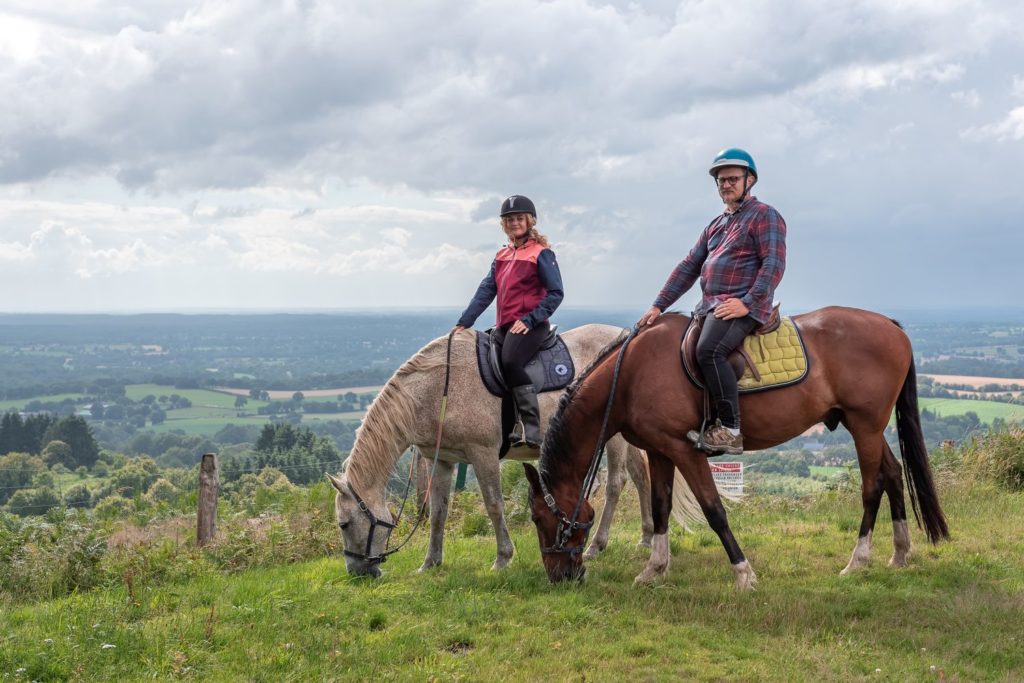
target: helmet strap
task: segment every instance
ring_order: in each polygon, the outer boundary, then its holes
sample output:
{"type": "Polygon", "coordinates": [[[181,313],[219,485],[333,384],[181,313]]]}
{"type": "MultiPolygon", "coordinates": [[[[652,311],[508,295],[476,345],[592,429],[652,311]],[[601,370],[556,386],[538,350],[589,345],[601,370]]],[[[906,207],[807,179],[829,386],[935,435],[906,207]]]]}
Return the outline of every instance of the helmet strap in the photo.
{"type": "Polygon", "coordinates": [[[743,190],[739,199],[740,206],[744,202],[748,195],[747,181],[749,177],[749,170],[745,167],[742,181],[743,185],[743,190]]]}

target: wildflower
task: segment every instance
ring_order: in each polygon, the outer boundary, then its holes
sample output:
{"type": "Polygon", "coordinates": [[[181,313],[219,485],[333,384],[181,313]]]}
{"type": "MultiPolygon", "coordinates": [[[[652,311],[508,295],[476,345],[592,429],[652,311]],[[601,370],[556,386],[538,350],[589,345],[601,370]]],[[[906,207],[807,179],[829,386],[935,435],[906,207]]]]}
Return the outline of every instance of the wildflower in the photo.
{"type": "Polygon", "coordinates": [[[104,643],[100,645],[102,650],[117,648],[116,647],[116,645],[108,643],[104,643]]]}

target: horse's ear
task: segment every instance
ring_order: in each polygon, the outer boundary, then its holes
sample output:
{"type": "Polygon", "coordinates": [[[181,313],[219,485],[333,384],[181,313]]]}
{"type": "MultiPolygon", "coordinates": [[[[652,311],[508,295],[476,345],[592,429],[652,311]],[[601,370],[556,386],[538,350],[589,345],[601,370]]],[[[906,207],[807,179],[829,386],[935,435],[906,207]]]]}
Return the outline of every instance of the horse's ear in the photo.
{"type": "Polygon", "coordinates": [[[333,475],[329,473],[325,473],[325,475],[329,480],[334,488],[340,493],[347,494],[347,491],[341,478],[333,475]]]}
{"type": "Polygon", "coordinates": [[[530,490],[531,496],[536,494],[541,490],[540,477],[539,472],[531,464],[523,462],[523,465],[526,477],[528,481],[530,490]]]}

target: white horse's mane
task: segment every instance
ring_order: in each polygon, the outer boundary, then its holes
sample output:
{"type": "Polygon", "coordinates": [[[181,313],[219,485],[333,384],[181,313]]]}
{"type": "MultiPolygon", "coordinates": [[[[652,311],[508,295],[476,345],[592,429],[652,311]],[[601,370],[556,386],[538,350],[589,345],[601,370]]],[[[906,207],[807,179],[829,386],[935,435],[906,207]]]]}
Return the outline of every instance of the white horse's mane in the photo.
{"type": "MultiPolygon", "coordinates": [[[[357,490],[364,491],[375,482],[386,480],[394,466],[396,449],[405,449],[416,429],[417,401],[407,387],[409,375],[442,368],[446,365],[447,337],[441,337],[428,343],[398,368],[371,404],[362,423],[356,432],[356,439],[345,467],[348,480],[357,490]]],[[[452,368],[463,362],[471,346],[467,343],[473,339],[469,334],[461,333],[454,336],[452,346],[452,368]]]]}

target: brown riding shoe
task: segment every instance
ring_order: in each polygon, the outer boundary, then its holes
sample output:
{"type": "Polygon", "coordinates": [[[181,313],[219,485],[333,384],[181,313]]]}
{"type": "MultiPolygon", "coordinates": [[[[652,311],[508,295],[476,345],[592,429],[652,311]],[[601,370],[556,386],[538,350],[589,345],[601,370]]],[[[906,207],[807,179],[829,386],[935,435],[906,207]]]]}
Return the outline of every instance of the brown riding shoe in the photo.
{"type": "Polygon", "coordinates": [[[716,420],[714,424],[705,430],[703,438],[697,430],[689,430],[687,436],[697,447],[703,449],[710,455],[721,455],[725,454],[738,455],[743,453],[743,443],[742,434],[733,435],[728,429],[721,424],[720,420],[716,420]]]}

